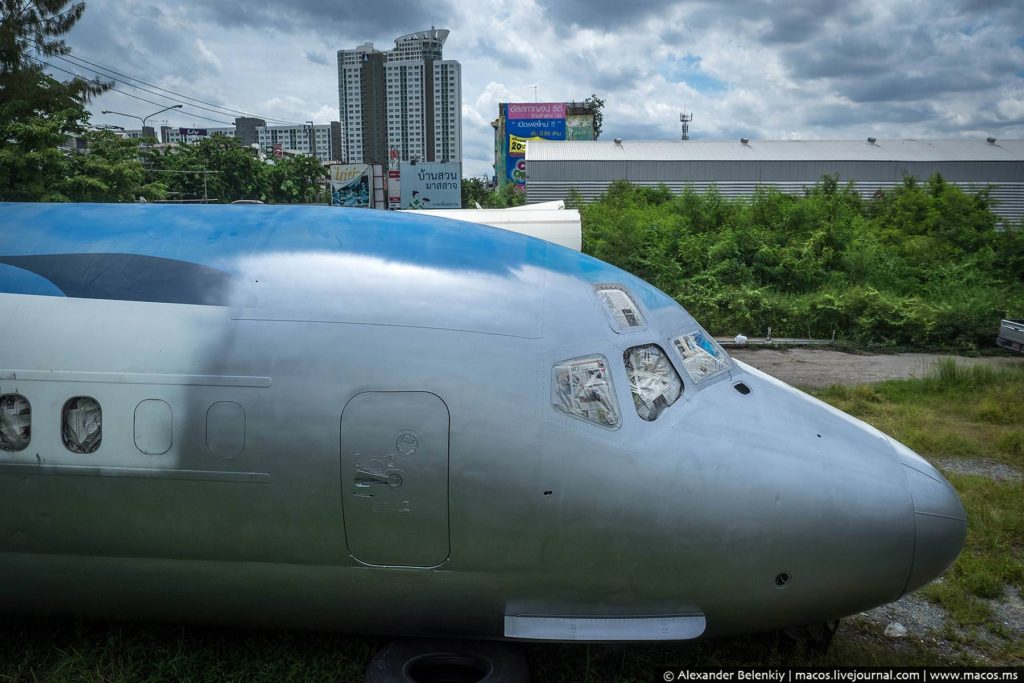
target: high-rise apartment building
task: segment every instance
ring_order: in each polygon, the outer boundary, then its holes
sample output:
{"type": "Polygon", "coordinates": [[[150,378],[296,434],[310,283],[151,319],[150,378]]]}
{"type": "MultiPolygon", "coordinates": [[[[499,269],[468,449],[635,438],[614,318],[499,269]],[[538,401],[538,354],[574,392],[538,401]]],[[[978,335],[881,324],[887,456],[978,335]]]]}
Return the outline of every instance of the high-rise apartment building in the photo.
{"type": "Polygon", "coordinates": [[[365,43],[353,49],[338,51],[339,102],[340,116],[344,130],[344,156],[349,163],[387,163],[390,150],[396,150],[401,160],[414,161],[460,162],[462,158],[461,117],[461,65],[456,61],[443,59],[442,49],[449,30],[433,28],[396,38],[394,49],[382,52],[374,49],[372,43],[365,43]]]}

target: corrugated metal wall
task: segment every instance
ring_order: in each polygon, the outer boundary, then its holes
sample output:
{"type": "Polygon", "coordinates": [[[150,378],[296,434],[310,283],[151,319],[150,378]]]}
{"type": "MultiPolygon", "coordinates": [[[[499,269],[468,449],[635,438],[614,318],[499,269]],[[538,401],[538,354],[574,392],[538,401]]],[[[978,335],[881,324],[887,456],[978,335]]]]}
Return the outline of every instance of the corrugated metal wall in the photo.
{"type": "Polygon", "coordinates": [[[802,193],[804,188],[815,184],[822,175],[839,173],[841,183],[853,181],[863,196],[870,197],[875,191],[900,185],[905,174],[925,179],[937,171],[948,181],[968,190],[993,185],[992,197],[997,201],[995,213],[1014,222],[1024,218],[1024,164],[1016,162],[908,162],[800,161],[536,161],[528,161],[527,199],[529,203],[566,199],[573,188],[587,201],[595,201],[614,180],[624,179],[638,185],[653,186],[663,183],[678,194],[688,185],[701,192],[714,184],[724,196],[750,196],[758,185],[769,185],[790,193],[802,193]]]}

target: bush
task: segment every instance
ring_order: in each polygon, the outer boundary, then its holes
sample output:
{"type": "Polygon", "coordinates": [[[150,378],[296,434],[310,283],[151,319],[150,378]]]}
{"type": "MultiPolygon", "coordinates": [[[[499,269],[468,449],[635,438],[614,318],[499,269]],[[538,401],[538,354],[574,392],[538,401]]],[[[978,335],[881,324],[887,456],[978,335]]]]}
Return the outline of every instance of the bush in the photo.
{"type": "Polygon", "coordinates": [[[628,270],[671,294],[716,335],[764,334],[770,325],[774,336],[837,338],[863,346],[965,350],[992,346],[1001,317],[1024,316],[1024,234],[1021,226],[999,225],[986,189],[971,194],[934,176],[924,183],[908,178],[902,186],[865,202],[852,184],[841,185],[837,176],[827,176],[799,197],[762,186],[749,198],[726,199],[714,187],[701,194],[689,188],[674,197],[666,187],[640,188],[619,180],[596,202],[582,207],[584,251],[628,270]]]}

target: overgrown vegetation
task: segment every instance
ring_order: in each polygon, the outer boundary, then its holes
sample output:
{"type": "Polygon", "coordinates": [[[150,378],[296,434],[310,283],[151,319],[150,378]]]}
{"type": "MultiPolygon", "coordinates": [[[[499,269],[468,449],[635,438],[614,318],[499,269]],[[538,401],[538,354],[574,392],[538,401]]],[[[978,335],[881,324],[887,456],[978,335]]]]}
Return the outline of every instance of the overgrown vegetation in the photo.
{"type": "Polygon", "coordinates": [[[478,205],[482,208],[506,208],[524,205],[526,199],[525,194],[516,190],[514,185],[510,183],[497,188],[491,189],[479,178],[464,178],[462,182],[462,208],[473,209],[478,205]]]}
{"type": "Polygon", "coordinates": [[[836,176],[827,176],[799,197],[764,186],[750,198],[728,199],[713,188],[702,194],[689,189],[676,197],[666,187],[644,188],[617,181],[598,202],[582,206],[584,251],[634,273],[674,297],[715,335],[763,335],[770,325],[774,336],[831,338],[868,348],[915,348],[967,350],[992,347],[1001,317],[1024,314],[1024,230],[1021,225],[999,225],[987,189],[968,194],[937,175],[922,183],[908,177],[902,186],[864,201],[851,185],[841,185],[836,176]]]}

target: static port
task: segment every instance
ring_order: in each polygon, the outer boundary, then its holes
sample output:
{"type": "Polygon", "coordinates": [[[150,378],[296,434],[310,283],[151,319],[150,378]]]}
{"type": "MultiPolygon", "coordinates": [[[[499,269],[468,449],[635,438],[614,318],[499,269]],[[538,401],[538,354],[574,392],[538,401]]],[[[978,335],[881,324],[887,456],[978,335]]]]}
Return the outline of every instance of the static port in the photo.
{"type": "Polygon", "coordinates": [[[776,586],[780,588],[784,587],[789,583],[790,577],[788,573],[782,572],[775,577],[775,582],[776,586]]]}
{"type": "Polygon", "coordinates": [[[743,382],[738,383],[734,384],[734,388],[740,393],[744,395],[751,393],[751,389],[743,382]]]}

